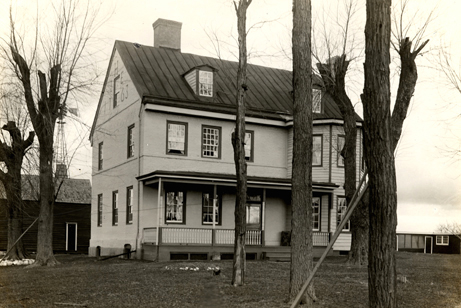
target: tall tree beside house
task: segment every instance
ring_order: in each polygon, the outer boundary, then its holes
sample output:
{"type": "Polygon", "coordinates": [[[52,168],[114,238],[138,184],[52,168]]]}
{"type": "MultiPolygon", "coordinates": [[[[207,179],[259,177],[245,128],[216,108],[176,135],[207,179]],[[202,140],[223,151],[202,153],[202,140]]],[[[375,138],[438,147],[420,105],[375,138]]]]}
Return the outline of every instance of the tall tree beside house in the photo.
{"type": "Polygon", "coordinates": [[[246,22],[246,13],[249,6],[253,0],[239,0],[239,3],[234,2],[235,9],[237,15],[239,51],[239,62],[237,74],[237,96],[236,94],[237,104],[236,129],[232,137],[232,143],[234,150],[234,160],[236,169],[237,185],[235,209],[234,215],[235,217],[235,230],[234,253],[233,266],[232,285],[237,286],[243,285],[246,265],[245,264],[246,255],[245,250],[246,222],[247,177],[247,167],[245,157],[245,93],[248,89],[246,84],[247,76],[246,22]]]}
{"type": "Polygon", "coordinates": [[[7,203],[8,230],[7,235],[7,249],[8,253],[7,258],[13,260],[19,260],[27,257],[27,252],[20,237],[23,231],[22,218],[23,205],[22,200],[21,170],[24,157],[28,148],[32,145],[35,135],[33,131],[29,132],[27,139],[23,139],[20,130],[14,121],[10,121],[1,128],[7,131],[10,137],[10,143],[0,140],[0,161],[6,165],[7,172],[0,170],[0,180],[5,188],[7,203]]]}
{"type": "MultiPolygon", "coordinates": [[[[318,63],[317,66],[323,81],[326,92],[331,95],[340,111],[344,121],[344,126],[345,139],[343,148],[339,150],[344,160],[344,166],[345,180],[344,184],[345,194],[347,204],[351,203],[352,198],[356,191],[357,176],[357,161],[356,157],[357,147],[357,135],[356,116],[354,107],[346,91],[345,79],[350,60],[346,60],[346,53],[341,56],[329,59],[326,63],[318,63]]],[[[365,194],[352,215],[350,225],[352,238],[351,243],[351,248],[348,259],[351,264],[362,265],[366,264],[368,260],[368,194],[365,194]]]]}
{"type": "Polygon", "coordinates": [[[391,148],[390,86],[390,68],[391,0],[367,0],[365,36],[365,62],[364,66],[365,80],[362,98],[364,110],[364,155],[369,172],[370,205],[369,210],[370,225],[369,244],[369,307],[397,307],[396,288],[397,281],[396,262],[394,253],[396,245],[397,203],[395,166],[394,154],[391,148]]]}
{"type": "MultiPolygon", "coordinates": [[[[290,283],[289,294],[290,300],[294,300],[313,269],[312,212],[312,144],[313,138],[312,134],[313,128],[312,103],[312,79],[311,40],[311,0],[293,0],[293,28],[292,32],[293,66],[293,141],[292,182],[291,259],[290,272],[290,283]]],[[[310,285],[301,301],[310,308],[313,304],[315,297],[313,284],[310,285]]]]}
{"type": "Polygon", "coordinates": [[[53,210],[55,198],[55,182],[53,178],[53,154],[55,125],[60,113],[66,108],[69,97],[90,89],[97,77],[86,69],[88,65],[78,66],[85,56],[85,49],[94,32],[100,25],[96,20],[98,9],[92,9],[90,5],[82,6],[82,3],[64,1],[58,4],[53,4],[55,15],[49,14],[46,20],[52,23],[50,28],[42,32],[37,23],[36,36],[32,41],[32,52],[28,59],[25,51],[29,48],[25,45],[28,41],[18,33],[13,15],[10,14],[10,29],[9,46],[3,48],[17,79],[21,85],[28,112],[39,142],[40,198],[40,208],[38,225],[37,252],[35,266],[48,265],[53,265],[57,263],[53,253],[52,241],[53,233],[53,210]],[[82,7],[86,8],[83,12],[78,9],[82,7]],[[36,72],[36,78],[34,69],[39,68],[36,72]]]}
{"type": "Polygon", "coordinates": [[[396,182],[394,152],[401,135],[403,123],[406,117],[411,98],[414,92],[418,76],[415,59],[428,42],[416,43],[412,48],[412,41],[407,37],[403,37],[402,27],[397,33],[398,44],[393,46],[400,55],[401,67],[399,83],[395,105],[391,116],[390,109],[390,79],[389,75],[391,22],[390,21],[391,1],[367,0],[367,12],[365,34],[365,81],[363,93],[361,97],[364,108],[364,155],[369,173],[369,219],[370,223],[369,242],[369,307],[397,307],[396,293],[397,289],[395,254],[396,240],[397,207],[396,182]]]}

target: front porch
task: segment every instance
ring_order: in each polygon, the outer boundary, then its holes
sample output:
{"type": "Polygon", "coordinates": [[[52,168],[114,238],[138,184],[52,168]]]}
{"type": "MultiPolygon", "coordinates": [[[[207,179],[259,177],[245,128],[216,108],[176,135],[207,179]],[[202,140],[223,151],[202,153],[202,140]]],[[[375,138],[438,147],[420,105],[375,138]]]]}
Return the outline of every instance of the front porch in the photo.
{"type": "MultiPolygon", "coordinates": [[[[232,259],[235,234],[233,229],[215,229],[193,228],[159,227],[143,228],[142,239],[143,259],[164,261],[169,260],[210,260],[213,255],[219,255],[220,259],[232,259]]],[[[247,230],[246,237],[246,245],[247,259],[277,259],[273,256],[282,256],[285,260],[290,254],[290,246],[284,246],[266,245],[263,230],[247,230]]],[[[330,237],[329,232],[313,232],[313,242],[315,250],[321,252],[328,244],[330,237]]]]}

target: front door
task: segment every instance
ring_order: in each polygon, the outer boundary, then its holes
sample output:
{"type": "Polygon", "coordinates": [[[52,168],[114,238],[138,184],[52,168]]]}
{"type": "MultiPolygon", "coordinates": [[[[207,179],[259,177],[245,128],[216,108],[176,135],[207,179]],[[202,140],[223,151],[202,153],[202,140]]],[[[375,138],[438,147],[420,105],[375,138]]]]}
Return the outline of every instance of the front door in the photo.
{"type": "Polygon", "coordinates": [[[425,236],[425,248],[424,253],[427,253],[432,254],[433,240],[434,239],[430,236],[425,236]]]}
{"type": "Polygon", "coordinates": [[[66,251],[70,252],[74,252],[77,251],[77,223],[66,223],[66,251]]]}
{"type": "Polygon", "coordinates": [[[249,189],[247,190],[246,213],[246,217],[247,229],[252,230],[261,230],[261,225],[262,213],[261,209],[262,203],[262,195],[260,191],[255,189],[249,189]]]}

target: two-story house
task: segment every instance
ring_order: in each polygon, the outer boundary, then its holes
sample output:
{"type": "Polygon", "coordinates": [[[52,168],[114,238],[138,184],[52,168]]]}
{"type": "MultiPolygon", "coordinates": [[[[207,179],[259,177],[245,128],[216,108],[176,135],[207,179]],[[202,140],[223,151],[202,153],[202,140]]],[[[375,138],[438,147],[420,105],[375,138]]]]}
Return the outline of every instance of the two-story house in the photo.
{"type": "MultiPolygon", "coordinates": [[[[137,252],[134,257],[153,260],[206,259],[219,254],[223,259],[232,257],[234,237],[234,216],[236,179],[231,136],[235,126],[236,100],[236,75],[238,63],[180,52],[181,23],[160,19],[154,23],[154,46],[145,46],[135,43],[116,41],[114,46],[90,136],[93,152],[92,228],[89,255],[113,255],[121,252],[128,245],[137,252]]],[[[292,113],[292,75],[290,71],[248,64],[248,80],[246,124],[246,152],[248,180],[247,225],[247,258],[258,258],[280,252],[290,253],[281,235],[291,229],[291,176],[293,120],[292,113]]],[[[323,93],[320,78],[314,84],[313,191],[313,220],[315,249],[321,254],[345,210],[343,161],[339,154],[344,142],[341,113],[331,98],[323,93]]],[[[348,251],[350,246],[350,236],[347,225],[331,252],[348,251]]],[[[361,119],[357,116],[358,141],[357,162],[361,162],[361,119]]]]}

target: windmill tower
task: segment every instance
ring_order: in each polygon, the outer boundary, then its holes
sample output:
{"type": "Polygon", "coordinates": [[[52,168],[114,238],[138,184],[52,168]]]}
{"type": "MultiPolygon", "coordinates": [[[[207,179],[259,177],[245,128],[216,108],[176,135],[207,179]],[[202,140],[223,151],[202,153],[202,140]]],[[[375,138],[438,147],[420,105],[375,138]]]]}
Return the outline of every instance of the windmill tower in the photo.
{"type": "Polygon", "coordinates": [[[66,115],[67,111],[66,107],[62,106],[60,109],[60,114],[57,123],[58,125],[54,152],[55,150],[55,174],[56,178],[62,178],[60,179],[68,178],[69,176],[67,168],[68,164],[67,150],[66,143],[64,126],[65,122],[64,119],[66,115]]]}

